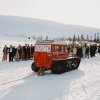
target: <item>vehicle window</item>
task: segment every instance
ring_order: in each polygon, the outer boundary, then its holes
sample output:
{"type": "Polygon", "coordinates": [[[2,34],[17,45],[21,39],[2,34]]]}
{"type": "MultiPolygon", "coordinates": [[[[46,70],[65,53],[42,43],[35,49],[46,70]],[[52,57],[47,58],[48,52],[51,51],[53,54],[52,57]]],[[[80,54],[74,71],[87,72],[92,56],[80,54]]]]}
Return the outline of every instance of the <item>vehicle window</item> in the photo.
{"type": "Polygon", "coordinates": [[[55,52],[58,52],[58,46],[55,46],[55,52]]]}
{"type": "Polygon", "coordinates": [[[44,52],[51,53],[51,45],[35,45],[35,51],[38,52],[44,52]]]}
{"type": "Polygon", "coordinates": [[[65,52],[68,52],[68,49],[66,45],[65,50],[65,52]]]}
{"type": "Polygon", "coordinates": [[[55,52],[59,52],[60,54],[60,52],[63,53],[64,51],[64,46],[55,46],[55,52]]]}

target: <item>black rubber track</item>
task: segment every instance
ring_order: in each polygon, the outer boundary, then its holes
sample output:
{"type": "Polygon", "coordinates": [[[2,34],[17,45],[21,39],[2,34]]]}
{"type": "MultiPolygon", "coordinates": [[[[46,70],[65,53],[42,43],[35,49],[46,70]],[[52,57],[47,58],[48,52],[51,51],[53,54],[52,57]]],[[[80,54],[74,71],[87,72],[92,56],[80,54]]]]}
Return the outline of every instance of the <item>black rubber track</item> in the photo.
{"type": "Polygon", "coordinates": [[[65,72],[66,72],[77,69],[78,68],[80,63],[80,59],[78,58],[72,58],[74,59],[69,59],[61,61],[54,61],[52,65],[51,71],[53,72],[51,73],[57,74],[61,74],[65,72]]]}

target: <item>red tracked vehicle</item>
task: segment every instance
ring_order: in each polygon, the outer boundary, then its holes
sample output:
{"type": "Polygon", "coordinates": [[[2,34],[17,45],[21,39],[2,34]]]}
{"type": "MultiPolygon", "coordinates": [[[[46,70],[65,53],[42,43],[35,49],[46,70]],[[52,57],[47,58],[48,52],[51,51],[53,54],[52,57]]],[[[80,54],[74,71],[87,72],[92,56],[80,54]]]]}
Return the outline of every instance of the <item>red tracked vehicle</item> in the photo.
{"type": "Polygon", "coordinates": [[[31,68],[34,72],[38,72],[41,68],[42,70],[39,72],[43,72],[44,69],[44,71],[48,70],[52,70],[50,71],[55,74],[60,74],[68,71],[73,70],[78,68],[80,63],[80,58],[75,55],[71,55],[69,54],[67,49],[68,47],[68,46],[63,40],[62,42],[60,41],[44,40],[40,41],[37,41],[35,45],[34,57],[34,61],[31,66],[31,68]]]}

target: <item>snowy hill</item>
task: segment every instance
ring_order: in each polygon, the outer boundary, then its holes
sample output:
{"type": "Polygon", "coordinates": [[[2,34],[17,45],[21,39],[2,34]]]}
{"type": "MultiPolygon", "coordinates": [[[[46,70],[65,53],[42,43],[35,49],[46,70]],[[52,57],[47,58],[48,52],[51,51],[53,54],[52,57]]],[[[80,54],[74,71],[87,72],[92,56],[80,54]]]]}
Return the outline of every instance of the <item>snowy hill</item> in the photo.
{"type": "Polygon", "coordinates": [[[87,35],[87,34],[91,36],[92,35],[95,33],[100,32],[100,29],[93,28],[81,26],[72,25],[68,25],[61,23],[50,21],[37,19],[31,18],[19,17],[9,16],[5,16],[1,15],[0,18],[0,35],[10,35],[8,34],[12,35],[22,37],[25,35],[28,36],[26,35],[30,36],[37,35],[35,36],[41,35],[46,36],[48,35],[50,37],[57,37],[64,36],[68,37],[69,36],[73,36],[73,34],[83,34],[87,35]]]}

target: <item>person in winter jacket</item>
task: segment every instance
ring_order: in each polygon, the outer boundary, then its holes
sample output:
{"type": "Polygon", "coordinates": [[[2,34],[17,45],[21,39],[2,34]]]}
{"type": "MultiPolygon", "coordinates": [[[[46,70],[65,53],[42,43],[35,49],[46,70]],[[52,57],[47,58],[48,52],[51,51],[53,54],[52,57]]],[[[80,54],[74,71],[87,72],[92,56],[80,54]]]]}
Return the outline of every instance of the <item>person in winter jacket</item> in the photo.
{"type": "Polygon", "coordinates": [[[28,60],[28,47],[26,43],[24,47],[23,45],[23,54],[24,60],[28,60]]]}
{"type": "Polygon", "coordinates": [[[77,49],[77,53],[76,53],[78,57],[82,58],[83,56],[82,46],[78,46],[77,49]]]}
{"type": "Polygon", "coordinates": [[[33,56],[34,52],[34,47],[31,43],[30,51],[31,49],[31,58],[33,58],[34,54],[33,56]]]}
{"type": "Polygon", "coordinates": [[[11,44],[8,50],[9,54],[9,62],[12,61],[13,61],[13,57],[14,53],[13,55],[14,51],[13,53],[13,48],[11,44]]]}
{"type": "Polygon", "coordinates": [[[100,45],[99,43],[98,50],[99,55],[100,53],[100,45]]]}
{"type": "Polygon", "coordinates": [[[18,48],[17,46],[16,51],[15,57],[14,57],[16,61],[19,61],[19,46],[18,48]]]}
{"type": "Polygon", "coordinates": [[[85,58],[85,53],[86,49],[85,44],[82,48],[83,58],[85,58]]]}
{"type": "Polygon", "coordinates": [[[3,49],[3,55],[2,62],[5,61],[7,61],[7,58],[8,48],[6,44],[3,49]]]}
{"type": "Polygon", "coordinates": [[[77,50],[76,46],[73,46],[73,54],[76,55],[77,51],[77,50]]]}
{"type": "Polygon", "coordinates": [[[69,47],[69,54],[72,54],[73,52],[73,48],[71,44],[69,47]]]}
{"type": "Polygon", "coordinates": [[[86,58],[89,58],[89,46],[86,46],[85,55],[86,58]]]}
{"type": "Polygon", "coordinates": [[[22,58],[22,47],[19,43],[18,50],[19,56],[19,60],[23,59],[22,58]]]}
{"type": "Polygon", "coordinates": [[[28,59],[30,59],[31,55],[31,50],[29,45],[28,43],[27,47],[28,59]]]}

